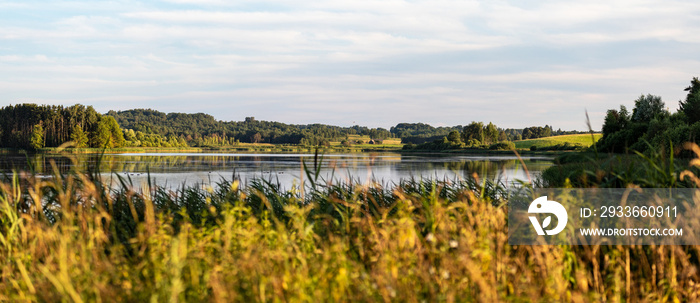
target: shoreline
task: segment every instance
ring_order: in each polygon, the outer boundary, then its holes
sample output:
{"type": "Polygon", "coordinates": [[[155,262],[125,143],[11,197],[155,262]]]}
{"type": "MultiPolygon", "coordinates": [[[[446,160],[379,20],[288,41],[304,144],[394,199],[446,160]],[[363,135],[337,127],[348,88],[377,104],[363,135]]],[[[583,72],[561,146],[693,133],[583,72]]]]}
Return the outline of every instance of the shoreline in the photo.
{"type": "MultiPolygon", "coordinates": [[[[153,148],[143,148],[143,147],[107,149],[89,148],[71,149],[46,148],[32,152],[20,149],[0,148],[0,155],[33,154],[44,154],[48,155],[69,154],[111,154],[128,153],[132,154],[149,153],[201,153],[224,152],[279,153],[315,153],[316,147],[296,146],[280,145],[278,146],[262,146],[220,147],[213,148],[209,147],[171,148],[165,148],[161,147],[153,148]]],[[[428,150],[406,150],[396,147],[366,148],[345,148],[323,147],[318,149],[319,153],[396,153],[404,155],[513,155],[532,156],[532,155],[543,156],[550,156],[554,157],[565,154],[574,153],[577,151],[534,151],[522,149],[518,150],[496,150],[472,149],[428,150]]]]}

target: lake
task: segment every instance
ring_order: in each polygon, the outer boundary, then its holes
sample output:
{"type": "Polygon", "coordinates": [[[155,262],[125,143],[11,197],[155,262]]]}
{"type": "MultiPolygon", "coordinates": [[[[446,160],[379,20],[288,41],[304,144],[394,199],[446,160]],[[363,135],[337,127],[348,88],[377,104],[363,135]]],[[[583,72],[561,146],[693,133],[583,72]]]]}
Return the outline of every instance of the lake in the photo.
{"type": "MultiPolygon", "coordinates": [[[[236,153],[125,153],[123,154],[105,154],[100,160],[97,154],[79,154],[73,156],[84,168],[96,168],[99,161],[99,168],[105,177],[109,177],[112,172],[131,179],[134,185],[138,186],[146,181],[149,172],[152,180],[159,185],[174,188],[185,184],[189,185],[208,184],[223,180],[231,181],[234,175],[244,184],[255,178],[261,178],[280,183],[283,188],[289,188],[294,184],[299,184],[302,177],[306,179],[302,162],[312,170],[314,166],[314,154],[236,153]]],[[[370,153],[319,154],[320,173],[321,179],[335,183],[353,181],[364,183],[371,179],[384,184],[398,183],[401,179],[420,178],[459,180],[476,173],[480,177],[499,179],[508,185],[518,180],[528,180],[528,173],[533,180],[545,169],[552,165],[552,158],[544,156],[523,156],[521,161],[513,155],[470,155],[370,153]]],[[[70,170],[75,164],[70,158],[58,155],[0,155],[0,172],[9,173],[13,170],[26,170],[30,168],[28,162],[41,174],[50,175],[52,170],[52,162],[62,172],[70,170]]]]}

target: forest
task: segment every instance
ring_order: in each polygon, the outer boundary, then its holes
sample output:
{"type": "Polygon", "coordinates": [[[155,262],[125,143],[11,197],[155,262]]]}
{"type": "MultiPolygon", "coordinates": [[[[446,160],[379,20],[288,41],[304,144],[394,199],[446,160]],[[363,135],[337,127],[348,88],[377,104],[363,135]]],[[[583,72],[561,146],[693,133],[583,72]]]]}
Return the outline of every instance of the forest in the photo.
{"type": "Polygon", "coordinates": [[[253,117],[246,117],[244,121],[221,121],[208,114],[200,113],[165,113],[151,109],[136,109],[121,111],[109,111],[105,114],[98,113],[93,107],[79,104],[67,107],[54,105],[18,104],[0,108],[0,147],[36,150],[46,147],[56,147],[68,141],[74,142],[75,147],[108,148],[135,147],[220,147],[233,146],[239,143],[265,143],[316,146],[339,142],[355,143],[347,138],[352,135],[365,136],[379,141],[389,138],[400,138],[402,143],[412,146],[416,144],[426,144],[432,149],[481,146],[518,140],[545,137],[573,132],[554,131],[551,126],[534,126],[521,129],[499,128],[492,123],[474,122],[466,126],[436,127],[423,123],[400,123],[388,130],[381,128],[370,128],[363,126],[344,127],[320,124],[295,125],[278,122],[257,120],[253,117]],[[441,145],[441,141],[455,143],[449,146],[441,145]]]}
{"type": "Polygon", "coordinates": [[[0,109],[0,143],[2,147],[8,147],[30,149],[37,149],[47,146],[58,146],[68,141],[74,141],[77,147],[120,147],[125,144],[122,131],[113,117],[102,115],[94,110],[92,106],[75,105],[70,107],[28,104],[6,106],[0,109]]]}
{"type": "Polygon", "coordinates": [[[201,113],[194,114],[176,113],[167,114],[151,109],[136,109],[119,112],[109,111],[107,115],[114,117],[121,127],[139,132],[156,134],[167,137],[183,138],[188,145],[201,147],[233,145],[238,142],[251,143],[293,144],[310,145],[324,145],[331,141],[341,141],[349,135],[365,135],[375,139],[384,139],[394,136],[388,131],[381,128],[371,128],[357,126],[349,127],[342,127],[319,124],[297,125],[258,120],[253,117],[246,117],[244,121],[218,121],[213,116],[201,113]]]}
{"type": "Polygon", "coordinates": [[[69,141],[74,142],[75,147],[111,148],[145,146],[150,147],[180,147],[187,146],[186,142],[175,136],[162,136],[156,133],[135,131],[121,128],[113,116],[100,114],[91,106],[86,106],[79,104],[67,107],[51,105],[19,104],[0,108],[0,147],[36,150],[45,147],[56,147],[69,141]]]}

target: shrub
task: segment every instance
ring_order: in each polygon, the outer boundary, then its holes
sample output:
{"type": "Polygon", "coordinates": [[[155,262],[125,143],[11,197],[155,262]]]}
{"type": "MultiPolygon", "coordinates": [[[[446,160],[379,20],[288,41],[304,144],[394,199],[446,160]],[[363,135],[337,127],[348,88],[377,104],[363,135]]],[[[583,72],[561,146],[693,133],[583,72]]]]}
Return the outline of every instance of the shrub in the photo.
{"type": "Polygon", "coordinates": [[[490,145],[489,148],[491,150],[514,150],[515,148],[515,146],[513,142],[507,141],[503,141],[505,142],[501,142],[490,145]]]}

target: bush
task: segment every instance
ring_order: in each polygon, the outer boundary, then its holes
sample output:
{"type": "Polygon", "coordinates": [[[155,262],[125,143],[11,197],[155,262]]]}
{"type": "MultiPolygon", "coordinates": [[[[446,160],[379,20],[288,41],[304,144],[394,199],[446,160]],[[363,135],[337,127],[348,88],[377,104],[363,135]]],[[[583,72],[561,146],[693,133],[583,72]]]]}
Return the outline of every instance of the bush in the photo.
{"type": "Polygon", "coordinates": [[[513,142],[507,141],[503,141],[505,142],[501,142],[490,145],[489,148],[491,150],[514,150],[515,148],[515,146],[513,142]]]}
{"type": "Polygon", "coordinates": [[[471,139],[465,142],[466,146],[471,147],[476,147],[480,145],[481,144],[478,140],[474,139],[471,139]]]}

